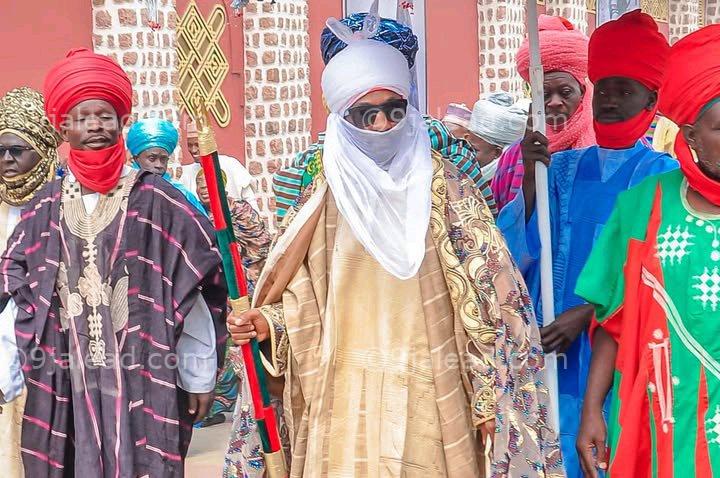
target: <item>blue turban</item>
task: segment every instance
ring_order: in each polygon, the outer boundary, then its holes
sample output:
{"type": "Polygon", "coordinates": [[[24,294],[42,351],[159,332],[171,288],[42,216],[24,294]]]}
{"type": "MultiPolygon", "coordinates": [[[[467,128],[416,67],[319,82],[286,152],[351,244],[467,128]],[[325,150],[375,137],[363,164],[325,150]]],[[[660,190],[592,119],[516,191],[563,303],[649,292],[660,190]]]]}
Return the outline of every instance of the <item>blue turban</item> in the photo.
{"type": "Polygon", "coordinates": [[[166,120],[157,118],[150,118],[139,120],[131,126],[127,136],[126,144],[133,157],[137,156],[147,149],[158,147],[166,150],[169,154],[173,153],[178,143],[179,136],[177,130],[172,123],[166,120]]]}
{"type": "MultiPolygon", "coordinates": [[[[415,62],[415,57],[419,47],[418,40],[413,33],[411,28],[391,19],[381,18],[378,32],[372,39],[383,42],[397,49],[406,57],[409,67],[412,68],[415,62]]],[[[327,26],[322,32],[321,41],[321,51],[325,65],[338,53],[348,46],[334,34],[327,26]]],[[[354,32],[361,31],[367,13],[356,13],[341,20],[341,23],[347,26],[354,32]]]]}

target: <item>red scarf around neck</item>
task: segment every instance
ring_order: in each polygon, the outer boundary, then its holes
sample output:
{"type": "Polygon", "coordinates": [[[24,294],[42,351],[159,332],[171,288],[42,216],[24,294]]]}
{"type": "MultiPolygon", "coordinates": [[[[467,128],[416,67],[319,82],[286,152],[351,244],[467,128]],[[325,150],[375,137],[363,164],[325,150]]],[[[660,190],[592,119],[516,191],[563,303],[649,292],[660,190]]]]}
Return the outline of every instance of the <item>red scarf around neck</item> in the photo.
{"type": "Polygon", "coordinates": [[[695,162],[693,154],[685,139],[684,135],[679,131],[676,138],[674,149],[679,161],[681,169],[687,180],[690,187],[696,191],[713,204],[720,207],[720,182],[709,177],[700,169],[699,165],[695,162]]]}
{"type": "Polygon", "coordinates": [[[605,124],[594,120],[593,123],[596,135],[597,144],[601,147],[611,149],[623,149],[631,147],[647,132],[652,122],[656,115],[656,107],[651,110],[642,109],[640,113],[627,120],[615,123],[605,124]]]}
{"type": "Polygon", "coordinates": [[[82,150],[70,149],[68,160],[68,166],[81,185],[95,192],[106,194],[118,183],[126,158],[126,152],[123,137],[119,136],[118,141],[115,145],[99,150],[82,150]]]}

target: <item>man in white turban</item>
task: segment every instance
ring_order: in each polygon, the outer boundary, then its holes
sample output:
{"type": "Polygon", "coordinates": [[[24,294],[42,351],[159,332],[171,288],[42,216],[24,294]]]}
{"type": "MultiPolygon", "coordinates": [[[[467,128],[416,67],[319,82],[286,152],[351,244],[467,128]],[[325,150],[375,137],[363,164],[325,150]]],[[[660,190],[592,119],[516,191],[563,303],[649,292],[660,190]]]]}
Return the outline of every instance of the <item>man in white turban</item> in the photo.
{"type": "Polygon", "coordinates": [[[357,33],[348,33],[332,19],[327,25],[349,45],[330,60],[323,73],[322,87],[330,113],[323,150],[308,168],[314,177],[284,219],[278,238],[256,287],[253,309],[227,322],[236,345],[256,337],[260,341],[264,365],[272,375],[284,378],[284,410],[292,447],[291,477],[340,476],[372,477],[381,476],[467,477],[472,476],[548,476],[562,472],[557,436],[546,424],[547,392],[544,383],[542,347],[529,297],[485,202],[469,182],[461,180],[457,168],[432,150],[422,115],[408,103],[411,79],[407,60],[396,48],[357,33]],[[481,449],[492,457],[483,462],[481,449]]]}
{"type": "Polygon", "coordinates": [[[522,138],[525,132],[528,114],[528,106],[520,102],[514,103],[513,98],[508,94],[503,92],[488,95],[475,103],[466,134],[463,138],[469,142],[477,153],[477,160],[481,166],[483,181],[491,180],[496,170],[499,159],[504,150],[522,138]]]}

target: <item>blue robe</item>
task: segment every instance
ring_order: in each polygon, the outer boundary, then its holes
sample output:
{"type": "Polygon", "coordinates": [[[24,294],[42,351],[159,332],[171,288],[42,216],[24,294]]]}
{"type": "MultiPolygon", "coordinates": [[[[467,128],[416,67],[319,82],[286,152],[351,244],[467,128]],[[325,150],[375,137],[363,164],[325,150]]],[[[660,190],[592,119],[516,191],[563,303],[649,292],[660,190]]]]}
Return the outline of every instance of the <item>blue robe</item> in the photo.
{"type": "MultiPolygon", "coordinates": [[[[636,185],[647,177],[678,168],[677,162],[667,154],[655,152],[639,141],[633,148],[622,150],[608,150],[595,146],[583,149],[560,152],[553,155],[548,175],[553,257],[554,307],[556,316],[585,302],[575,294],[575,285],[594,243],[612,212],[618,194],[636,185]]],[[[565,353],[558,356],[558,375],[561,445],[568,478],[583,477],[575,447],[590,361],[590,346],[587,332],[583,332],[565,353]]],[[[497,222],[525,279],[536,309],[539,325],[542,326],[542,306],[540,298],[540,249],[536,211],[525,223],[525,208],[524,197],[521,191],[499,214],[497,222]]]]}

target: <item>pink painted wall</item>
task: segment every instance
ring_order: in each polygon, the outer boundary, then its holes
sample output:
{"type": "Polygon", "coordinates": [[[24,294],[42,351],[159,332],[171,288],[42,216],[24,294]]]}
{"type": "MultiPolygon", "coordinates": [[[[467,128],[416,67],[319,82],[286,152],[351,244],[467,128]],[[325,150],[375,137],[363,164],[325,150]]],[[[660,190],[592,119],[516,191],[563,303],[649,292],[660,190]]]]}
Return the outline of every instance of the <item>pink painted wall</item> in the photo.
{"type": "Polygon", "coordinates": [[[447,105],[453,101],[472,105],[477,101],[479,94],[479,76],[478,17],[476,0],[453,0],[451,8],[445,1],[426,1],[427,78],[428,98],[428,114],[440,118],[444,115],[447,105]]]}
{"type": "Polygon", "coordinates": [[[314,0],[309,3],[309,26],[310,70],[312,114],[312,140],[316,141],[318,133],[324,131],[327,117],[327,111],[322,100],[321,78],[324,67],[320,50],[320,37],[326,21],[331,16],[339,19],[343,18],[343,0],[314,0]]]}
{"type": "Polygon", "coordinates": [[[41,90],[46,72],[53,63],[64,57],[68,50],[79,47],[92,48],[92,2],[88,0],[63,0],[40,3],[29,1],[4,1],[2,7],[2,28],[0,28],[0,64],[2,68],[0,76],[0,95],[15,87],[28,86],[41,90]]]}

